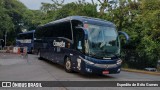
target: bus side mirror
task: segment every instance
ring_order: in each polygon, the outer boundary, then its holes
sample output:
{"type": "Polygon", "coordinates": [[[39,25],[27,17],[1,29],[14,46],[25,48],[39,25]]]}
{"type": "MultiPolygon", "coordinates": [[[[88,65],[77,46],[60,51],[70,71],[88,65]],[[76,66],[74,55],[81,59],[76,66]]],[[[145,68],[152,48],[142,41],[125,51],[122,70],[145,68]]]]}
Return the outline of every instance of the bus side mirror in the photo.
{"type": "Polygon", "coordinates": [[[122,31],[118,31],[119,36],[120,35],[124,35],[126,39],[126,43],[130,42],[129,41],[129,39],[130,39],[128,34],[122,31]]]}

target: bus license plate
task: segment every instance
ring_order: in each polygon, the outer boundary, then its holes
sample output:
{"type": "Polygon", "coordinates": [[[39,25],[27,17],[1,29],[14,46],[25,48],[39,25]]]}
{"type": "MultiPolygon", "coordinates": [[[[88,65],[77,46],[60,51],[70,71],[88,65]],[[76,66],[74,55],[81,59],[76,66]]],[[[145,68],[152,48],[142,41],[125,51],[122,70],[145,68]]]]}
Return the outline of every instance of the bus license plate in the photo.
{"type": "Polygon", "coordinates": [[[101,73],[105,74],[109,74],[109,71],[104,71],[101,73]]]}

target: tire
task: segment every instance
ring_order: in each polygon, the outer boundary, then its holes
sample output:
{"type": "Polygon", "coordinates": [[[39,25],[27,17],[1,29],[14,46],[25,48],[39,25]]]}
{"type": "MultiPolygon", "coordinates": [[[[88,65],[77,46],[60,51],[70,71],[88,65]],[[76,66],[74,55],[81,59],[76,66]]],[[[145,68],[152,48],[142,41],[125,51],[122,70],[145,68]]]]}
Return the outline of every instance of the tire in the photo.
{"type": "Polygon", "coordinates": [[[72,64],[71,60],[67,57],[65,60],[65,66],[64,64],[65,70],[66,72],[71,73],[73,72],[72,68],[72,64]]]}

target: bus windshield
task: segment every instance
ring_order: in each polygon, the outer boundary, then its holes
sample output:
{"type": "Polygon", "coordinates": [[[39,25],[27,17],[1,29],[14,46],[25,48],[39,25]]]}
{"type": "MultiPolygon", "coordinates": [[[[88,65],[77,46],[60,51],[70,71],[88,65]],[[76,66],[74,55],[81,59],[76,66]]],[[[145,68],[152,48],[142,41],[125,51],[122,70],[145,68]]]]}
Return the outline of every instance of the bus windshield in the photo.
{"type": "Polygon", "coordinates": [[[107,58],[119,55],[120,53],[120,43],[117,32],[115,27],[104,26],[104,25],[102,26],[98,25],[88,24],[88,37],[89,49],[88,47],[89,54],[90,56],[98,58],[107,58]]]}
{"type": "Polygon", "coordinates": [[[18,39],[33,39],[33,33],[29,33],[25,34],[19,34],[17,38],[18,39]]]}

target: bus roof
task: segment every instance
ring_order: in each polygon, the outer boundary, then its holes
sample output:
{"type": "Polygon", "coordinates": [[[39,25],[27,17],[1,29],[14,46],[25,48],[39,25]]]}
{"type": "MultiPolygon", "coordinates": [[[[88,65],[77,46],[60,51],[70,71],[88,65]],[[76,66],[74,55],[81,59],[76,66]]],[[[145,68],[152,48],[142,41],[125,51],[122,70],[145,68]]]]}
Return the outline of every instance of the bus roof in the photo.
{"type": "Polygon", "coordinates": [[[26,34],[35,32],[35,30],[30,30],[32,31],[22,32],[24,33],[19,33],[18,35],[22,34],[26,34]]]}
{"type": "Polygon", "coordinates": [[[114,24],[108,21],[97,18],[95,18],[84,16],[71,16],[61,19],[50,22],[42,26],[42,27],[45,26],[52,25],[58,23],[65,22],[66,21],[75,20],[85,23],[86,22],[91,23],[89,22],[96,23],[107,24],[112,26],[116,26],[114,24]]]}

